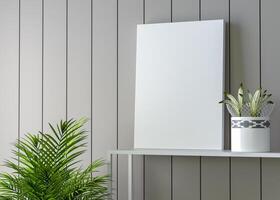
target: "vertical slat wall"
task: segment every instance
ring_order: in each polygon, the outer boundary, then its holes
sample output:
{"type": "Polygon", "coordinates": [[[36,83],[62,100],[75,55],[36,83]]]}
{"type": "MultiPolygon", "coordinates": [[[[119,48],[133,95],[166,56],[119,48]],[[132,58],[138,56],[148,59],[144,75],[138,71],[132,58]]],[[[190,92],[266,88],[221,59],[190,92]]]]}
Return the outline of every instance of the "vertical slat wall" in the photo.
{"type": "MultiPolygon", "coordinates": [[[[68,0],[67,5],[67,119],[83,117],[91,118],[91,55],[91,0],[68,0]]],[[[81,159],[83,160],[83,165],[85,166],[91,162],[91,125],[92,124],[88,123],[85,128],[90,132],[87,139],[88,144],[88,148],[87,150],[81,159]]]]}
{"type": "MultiPolygon", "coordinates": [[[[11,156],[12,143],[14,143],[18,136],[18,93],[19,89],[18,87],[19,81],[18,76],[19,78],[19,2],[16,0],[2,0],[0,3],[0,25],[1,29],[0,34],[0,42],[1,46],[0,51],[0,94],[1,98],[0,103],[1,138],[0,153],[0,163],[2,164],[4,160],[11,156]]],[[[0,167],[0,172],[5,171],[3,167],[0,167]]]]}
{"type": "Polygon", "coordinates": [[[261,194],[262,192],[261,187],[262,185],[260,177],[261,172],[260,169],[260,160],[256,158],[234,158],[233,160],[232,158],[231,169],[231,200],[261,200],[261,194]]]}
{"type": "Polygon", "coordinates": [[[28,132],[32,133],[36,133],[42,130],[42,93],[43,95],[42,86],[43,57],[42,54],[42,35],[43,21],[42,23],[43,6],[42,1],[34,0],[21,0],[20,3],[20,72],[20,136],[24,136],[28,132]]]}
{"type": "Polygon", "coordinates": [[[262,187],[261,199],[264,200],[275,200],[279,199],[280,193],[279,186],[280,188],[280,174],[279,170],[280,166],[280,160],[278,159],[263,159],[262,162],[262,183],[261,187],[262,187]]]}
{"type": "Polygon", "coordinates": [[[44,2],[44,8],[43,25],[44,29],[43,48],[43,112],[43,130],[45,131],[49,130],[48,123],[55,123],[62,119],[66,119],[66,58],[66,1],[64,0],[48,0],[44,2]]]}
{"type": "MultiPolygon", "coordinates": [[[[229,40],[230,32],[229,34],[230,28],[229,23],[230,13],[229,15],[230,4],[230,0],[216,0],[210,1],[206,0],[202,0],[201,3],[201,19],[203,20],[224,19],[226,32],[225,31],[226,36],[225,47],[225,89],[230,92],[230,45],[229,40]]],[[[229,114],[225,109],[225,117],[224,121],[225,125],[224,130],[224,145],[225,149],[229,149],[230,147],[230,118],[229,114]]]]}
{"type": "MultiPolygon", "coordinates": [[[[134,117],[134,102],[135,86],[136,40],[136,30],[137,24],[142,24],[144,19],[144,0],[119,0],[118,3],[118,149],[126,149],[133,148],[134,117]]],[[[143,199],[143,158],[134,156],[134,160],[135,164],[133,170],[135,180],[133,184],[134,188],[134,200],[143,199]]],[[[126,156],[119,156],[118,169],[118,173],[119,177],[118,182],[118,199],[127,199],[127,160],[126,156]]]]}
{"type": "MultiPolygon", "coordinates": [[[[201,200],[215,200],[219,199],[228,200],[230,199],[230,175],[229,177],[230,169],[230,158],[219,158],[203,157],[201,161],[201,200]]],[[[201,20],[224,19],[225,23],[226,32],[225,55],[225,78],[226,90],[229,90],[229,70],[230,72],[229,65],[229,17],[229,0],[213,0],[215,1],[201,0],[201,20]]],[[[230,139],[229,128],[229,116],[225,114],[225,148],[229,148],[230,139]]]]}
{"type": "Polygon", "coordinates": [[[145,200],[172,200],[172,190],[171,163],[171,159],[170,157],[162,156],[146,156],[145,159],[145,200]]]}
{"type": "Polygon", "coordinates": [[[201,185],[201,179],[200,162],[200,158],[198,157],[173,157],[172,176],[173,181],[172,182],[172,199],[175,200],[186,200],[184,199],[200,200],[201,194],[200,183],[201,185]]]}
{"type": "MultiPolygon", "coordinates": [[[[183,157],[173,157],[172,160],[172,200],[186,200],[184,199],[200,200],[201,191],[200,190],[200,157],[189,157],[191,158],[183,157]]],[[[199,20],[200,14],[200,4],[199,0],[172,0],[172,22],[188,21],[199,20]]]]}
{"type": "Polygon", "coordinates": [[[199,0],[173,0],[172,3],[172,20],[173,22],[188,21],[192,21],[199,20],[200,14],[200,4],[199,0]]]}
{"type": "MultiPolygon", "coordinates": [[[[271,130],[271,143],[273,151],[280,151],[280,138],[279,133],[280,127],[279,123],[280,115],[279,105],[280,95],[280,90],[278,86],[280,81],[277,74],[280,74],[279,60],[280,44],[278,37],[280,33],[279,11],[280,5],[280,1],[266,0],[261,2],[261,64],[262,68],[261,72],[262,86],[269,89],[277,103],[271,117],[271,121],[272,125],[271,130]]],[[[280,193],[280,174],[279,170],[280,164],[280,160],[276,159],[262,159],[262,200],[278,200],[280,193]]]]}
{"type": "MultiPolygon", "coordinates": [[[[92,141],[91,145],[92,149],[92,159],[106,158],[108,149],[116,149],[118,140],[117,131],[117,0],[94,0],[91,5],[92,13],[92,26],[91,34],[92,40],[92,80],[91,78],[92,86],[92,141]]],[[[117,164],[114,158],[113,167],[113,187],[117,188],[117,164]]],[[[106,166],[101,171],[106,173],[106,166]]]]}
{"type": "MultiPolygon", "coordinates": [[[[231,91],[237,91],[237,90],[241,81],[251,90],[260,86],[260,68],[261,70],[260,57],[260,0],[232,0],[230,4],[230,69],[231,91]]],[[[253,159],[233,158],[231,161],[231,200],[257,200],[261,199],[261,179],[260,174],[261,166],[260,159],[253,159]]]]}
{"type": "MultiPolygon", "coordinates": [[[[202,20],[224,18],[227,24],[226,59],[226,88],[234,93],[242,81],[251,89],[261,86],[269,89],[273,94],[276,105],[272,118],[272,150],[280,150],[279,135],[279,100],[280,96],[278,76],[280,72],[278,65],[279,50],[279,14],[280,2],[271,0],[126,0],[1,0],[0,5],[0,84],[0,117],[2,129],[0,151],[0,162],[10,157],[11,142],[28,132],[35,132],[48,129],[47,123],[67,118],[78,118],[84,116],[90,119],[85,129],[89,130],[88,150],[83,159],[83,164],[87,164],[93,159],[105,157],[108,149],[133,147],[134,98],[136,27],[140,23],[152,23],[176,21],[202,20]]],[[[135,200],[179,200],[183,199],[204,200],[275,200],[279,198],[280,178],[279,168],[280,163],[279,159],[237,158],[222,158],[194,157],[190,158],[174,157],[149,156],[144,159],[134,158],[134,174],[136,178],[134,184],[135,200]]],[[[114,186],[119,193],[114,199],[127,200],[126,159],[120,157],[114,169],[114,186]]],[[[225,147],[228,148],[230,140],[229,127],[227,122],[226,129],[225,147]]]]}
{"type": "Polygon", "coordinates": [[[204,200],[230,200],[230,173],[229,175],[230,170],[229,165],[230,163],[228,158],[221,158],[203,157],[201,161],[201,199],[204,200]]]}
{"type": "Polygon", "coordinates": [[[230,83],[232,92],[237,91],[241,82],[242,82],[251,90],[256,88],[260,86],[260,26],[259,28],[260,21],[260,17],[259,0],[231,0],[230,3],[230,67],[231,83],[230,83]]]}
{"type": "Polygon", "coordinates": [[[279,60],[280,42],[278,38],[280,31],[280,24],[278,11],[277,11],[280,7],[280,1],[266,0],[261,2],[261,61],[262,71],[261,69],[262,86],[269,89],[269,91],[273,94],[273,98],[277,101],[273,112],[271,118],[272,125],[271,130],[271,145],[273,151],[280,151],[280,136],[279,132],[280,128],[280,122],[279,124],[280,114],[279,105],[280,95],[280,91],[278,74],[280,74],[279,60]]]}
{"type": "Polygon", "coordinates": [[[117,145],[117,70],[117,1],[113,0],[103,1],[105,0],[96,0],[92,2],[92,81],[92,148],[92,159],[106,158],[108,149],[116,149],[117,145]]]}
{"type": "MultiPolygon", "coordinates": [[[[172,200],[172,182],[171,184],[172,179],[171,175],[172,169],[171,157],[157,156],[146,156],[145,159],[145,200],[172,200]]],[[[170,22],[172,19],[172,15],[171,11],[172,5],[172,0],[145,0],[145,19],[144,23],[149,23],[170,22]]]]}

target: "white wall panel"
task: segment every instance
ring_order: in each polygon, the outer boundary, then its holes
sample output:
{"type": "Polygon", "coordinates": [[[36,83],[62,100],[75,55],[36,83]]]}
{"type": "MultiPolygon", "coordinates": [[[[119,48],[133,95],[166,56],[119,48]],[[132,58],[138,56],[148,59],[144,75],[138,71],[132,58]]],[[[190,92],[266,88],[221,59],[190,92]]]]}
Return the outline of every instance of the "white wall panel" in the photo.
{"type": "MultiPolygon", "coordinates": [[[[144,0],[119,0],[118,3],[118,148],[122,149],[129,148],[133,148],[134,118],[135,74],[136,52],[136,24],[143,24],[143,8],[144,0]]],[[[119,178],[118,183],[119,199],[123,200],[127,199],[127,158],[120,156],[118,170],[119,168],[119,178]]],[[[135,181],[134,182],[134,192],[135,190],[134,200],[143,199],[143,176],[142,157],[134,157],[133,159],[138,164],[134,168],[135,181]]]]}
{"type": "Polygon", "coordinates": [[[28,132],[32,133],[36,133],[42,130],[42,1],[36,0],[21,0],[21,12],[20,19],[21,23],[20,30],[20,135],[23,136],[28,132]]]}
{"type": "Polygon", "coordinates": [[[44,63],[43,72],[43,125],[44,131],[50,130],[49,129],[48,123],[56,124],[58,122],[63,119],[66,119],[66,0],[44,0],[44,30],[43,65],[44,63]]]}
{"type": "MultiPolygon", "coordinates": [[[[67,17],[68,29],[68,46],[67,58],[68,63],[67,68],[67,119],[85,117],[90,119],[91,115],[91,0],[69,0],[68,5],[68,13],[67,17]]],[[[83,164],[86,165],[91,162],[91,127],[89,121],[85,127],[88,132],[88,148],[87,150],[81,159],[83,160],[83,164]]]]}
{"type": "MultiPolygon", "coordinates": [[[[0,103],[1,139],[0,148],[0,165],[3,165],[3,161],[10,158],[12,156],[11,153],[12,143],[15,143],[18,136],[18,104],[19,62],[19,4],[17,0],[0,0],[0,25],[1,29],[0,34],[0,95],[1,98],[0,103]]],[[[1,166],[0,170],[0,171],[4,171],[1,166]]]]}

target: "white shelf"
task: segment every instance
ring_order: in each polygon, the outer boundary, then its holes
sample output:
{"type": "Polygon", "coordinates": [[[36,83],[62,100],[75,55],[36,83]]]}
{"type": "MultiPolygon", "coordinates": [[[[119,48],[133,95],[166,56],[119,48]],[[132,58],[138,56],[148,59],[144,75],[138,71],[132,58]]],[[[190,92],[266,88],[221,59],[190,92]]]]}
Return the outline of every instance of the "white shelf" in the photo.
{"type": "Polygon", "coordinates": [[[115,150],[109,151],[109,154],[114,155],[148,155],[169,156],[195,156],[216,157],[242,157],[251,158],[249,157],[256,158],[280,158],[280,152],[261,152],[257,153],[243,152],[233,152],[229,150],[188,150],[184,149],[180,150],[164,149],[132,149],[128,150],[115,150]]]}

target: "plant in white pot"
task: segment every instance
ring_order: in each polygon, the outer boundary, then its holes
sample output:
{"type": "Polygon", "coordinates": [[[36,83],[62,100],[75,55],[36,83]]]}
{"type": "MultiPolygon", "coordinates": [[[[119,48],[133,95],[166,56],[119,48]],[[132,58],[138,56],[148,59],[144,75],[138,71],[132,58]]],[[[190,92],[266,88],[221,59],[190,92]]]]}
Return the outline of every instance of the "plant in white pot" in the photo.
{"type": "Polygon", "coordinates": [[[248,90],[246,90],[241,83],[236,98],[232,95],[225,92],[225,100],[219,102],[226,104],[228,110],[231,115],[231,150],[241,152],[265,152],[270,151],[270,119],[269,117],[274,107],[274,103],[270,100],[272,95],[267,93],[267,90],[263,90],[262,88],[257,89],[252,95],[248,90]]]}

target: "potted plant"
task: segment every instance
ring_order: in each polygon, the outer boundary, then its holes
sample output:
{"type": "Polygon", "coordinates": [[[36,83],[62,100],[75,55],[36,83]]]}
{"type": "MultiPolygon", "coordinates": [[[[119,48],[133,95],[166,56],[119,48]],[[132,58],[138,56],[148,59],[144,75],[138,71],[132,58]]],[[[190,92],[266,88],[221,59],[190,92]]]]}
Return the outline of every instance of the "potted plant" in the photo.
{"type": "Polygon", "coordinates": [[[224,103],[232,117],[231,118],[231,150],[239,152],[265,152],[270,151],[270,119],[269,117],[273,109],[273,105],[274,103],[270,100],[272,95],[267,93],[267,90],[263,90],[262,88],[257,89],[252,95],[250,91],[246,90],[242,84],[240,84],[240,88],[238,90],[236,99],[232,94],[225,92],[225,99],[219,103],[224,103]]]}
{"type": "Polygon", "coordinates": [[[11,173],[1,173],[0,182],[0,199],[15,200],[84,200],[90,199],[93,200],[106,200],[109,196],[107,185],[109,179],[109,175],[102,175],[96,176],[97,169],[105,164],[102,160],[93,161],[87,168],[83,169],[78,167],[78,157],[84,153],[86,145],[85,140],[87,136],[85,131],[82,128],[86,121],[82,119],[80,120],[75,120],[61,121],[58,125],[54,127],[50,124],[51,133],[40,133],[36,135],[29,134],[24,138],[20,139],[15,146],[13,153],[15,157],[12,161],[7,161],[6,166],[10,169],[11,173]]]}

